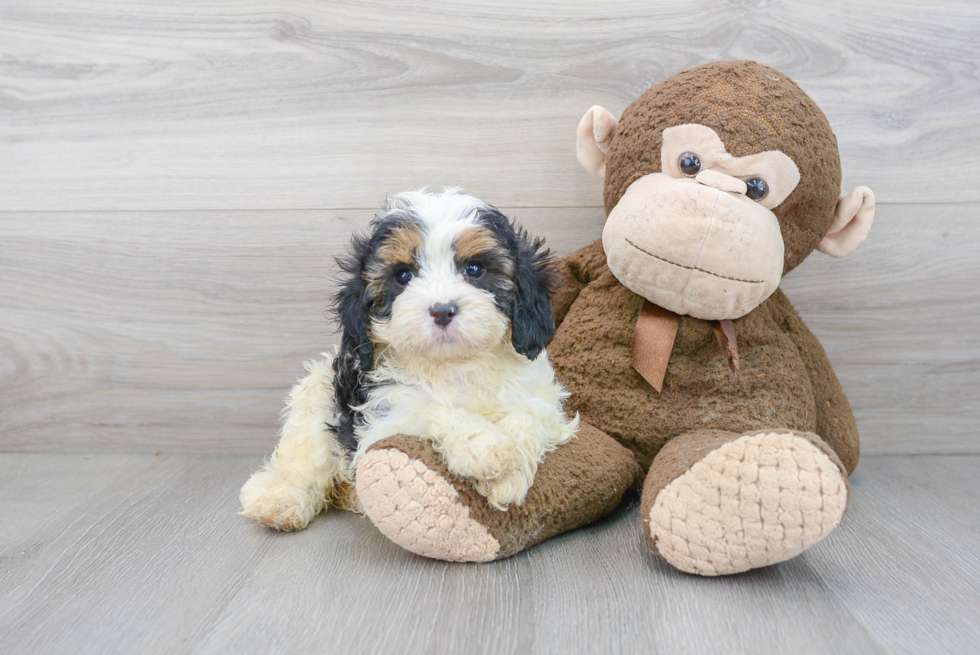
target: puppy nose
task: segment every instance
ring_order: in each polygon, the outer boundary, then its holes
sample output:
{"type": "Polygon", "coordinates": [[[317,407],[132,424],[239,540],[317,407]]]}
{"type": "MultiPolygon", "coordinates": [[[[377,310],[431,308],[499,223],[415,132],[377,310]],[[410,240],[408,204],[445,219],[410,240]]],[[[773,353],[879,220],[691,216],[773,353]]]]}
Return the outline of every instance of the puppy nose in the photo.
{"type": "Polygon", "coordinates": [[[438,303],[433,305],[429,308],[429,312],[437,326],[442,328],[446,328],[457,313],[458,309],[455,303],[438,303]]]}
{"type": "Polygon", "coordinates": [[[745,194],[747,190],[747,184],[742,180],[713,169],[705,169],[696,175],[695,180],[701,184],[724,191],[739,194],[745,194]]]}

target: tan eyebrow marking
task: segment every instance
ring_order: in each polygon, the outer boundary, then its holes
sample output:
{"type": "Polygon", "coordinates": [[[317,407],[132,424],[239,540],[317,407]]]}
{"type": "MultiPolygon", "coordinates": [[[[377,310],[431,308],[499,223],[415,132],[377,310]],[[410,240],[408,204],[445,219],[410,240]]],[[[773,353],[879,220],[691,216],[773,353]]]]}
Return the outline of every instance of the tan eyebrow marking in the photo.
{"type": "Polygon", "coordinates": [[[415,265],[415,256],[422,248],[424,244],[420,226],[412,224],[407,224],[393,228],[382,244],[378,248],[376,252],[376,259],[366,268],[364,276],[369,293],[376,298],[382,294],[391,266],[396,264],[415,265]]]}
{"type": "Polygon", "coordinates": [[[457,237],[454,243],[454,247],[457,262],[467,260],[496,249],[500,246],[492,233],[489,229],[482,227],[470,227],[461,232],[457,237]]]}
{"type": "Polygon", "coordinates": [[[461,232],[454,242],[455,258],[457,265],[471,259],[478,258],[482,255],[491,255],[495,262],[508,277],[513,271],[512,259],[504,245],[500,243],[492,231],[488,228],[476,226],[468,228],[461,232]]]}
{"type": "Polygon", "coordinates": [[[377,251],[377,257],[386,264],[415,264],[415,254],[423,247],[423,239],[419,227],[414,225],[405,225],[394,228],[377,251]]]}

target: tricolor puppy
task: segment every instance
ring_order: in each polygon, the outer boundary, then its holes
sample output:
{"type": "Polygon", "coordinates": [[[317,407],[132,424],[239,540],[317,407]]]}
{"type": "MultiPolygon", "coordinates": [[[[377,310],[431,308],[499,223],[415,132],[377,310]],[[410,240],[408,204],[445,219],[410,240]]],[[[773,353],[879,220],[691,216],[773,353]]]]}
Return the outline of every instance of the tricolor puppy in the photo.
{"type": "Polygon", "coordinates": [[[360,508],[351,491],[358,460],[374,442],[400,433],[429,440],[454,474],[472,480],[476,489],[498,510],[522,503],[545,454],[574,436],[579,418],[567,419],[562,407],[568,394],[556,380],[545,349],[554,332],[548,272],[548,251],[494,208],[454,188],[440,193],[412,192],[396,195],[372,222],[370,234],[353,238],[349,255],[339,261],[346,278],[334,306],[343,333],[337,354],[307,364],[308,375],[291,390],[280,442],[268,465],[252,476],[241,491],[242,512],[269,526],[286,530],[303,529],[327,503],[349,509],[360,508]]]}

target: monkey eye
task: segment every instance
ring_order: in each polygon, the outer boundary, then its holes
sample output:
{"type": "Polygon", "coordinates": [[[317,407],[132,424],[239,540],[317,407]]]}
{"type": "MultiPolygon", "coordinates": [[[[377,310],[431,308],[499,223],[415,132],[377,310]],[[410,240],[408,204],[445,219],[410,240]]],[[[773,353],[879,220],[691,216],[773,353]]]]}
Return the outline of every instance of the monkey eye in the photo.
{"type": "Polygon", "coordinates": [[[415,273],[410,269],[401,269],[395,273],[394,278],[397,283],[401,285],[406,285],[415,277],[415,273]]]}
{"type": "Polygon", "coordinates": [[[463,274],[467,277],[476,279],[482,276],[485,270],[482,264],[474,262],[466,264],[463,270],[463,274]]]}
{"type": "Polygon", "coordinates": [[[750,199],[755,201],[763,199],[768,195],[769,187],[765,180],[758,178],[753,178],[745,181],[747,189],[746,192],[746,196],[750,199]]]}
{"type": "Polygon", "coordinates": [[[680,156],[678,163],[680,169],[685,176],[692,177],[696,175],[701,171],[702,167],[701,161],[694,153],[686,152],[680,156]]]}

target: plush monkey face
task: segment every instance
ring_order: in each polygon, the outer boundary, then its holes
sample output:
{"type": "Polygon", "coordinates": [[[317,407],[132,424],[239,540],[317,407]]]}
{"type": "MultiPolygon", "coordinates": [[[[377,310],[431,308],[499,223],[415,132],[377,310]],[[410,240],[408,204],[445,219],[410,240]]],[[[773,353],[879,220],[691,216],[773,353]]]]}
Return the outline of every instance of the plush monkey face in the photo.
{"type": "Polygon", "coordinates": [[[664,129],[661,153],[661,172],[644,175],[632,183],[610,213],[603,232],[603,244],[610,270],[632,291],[673,312],[703,318],[734,318],[745,314],[767,298],[778,287],[784,264],[784,244],[777,219],[771,211],[797,187],[800,175],[791,158],[776,150],[738,158],[729,154],[717,132],[703,125],[682,125],[664,129]]]}
{"type": "Polygon", "coordinates": [[[587,170],[604,178],[607,219],[602,240],[610,270],[628,289],[671,311],[709,320],[738,318],[751,311],[774,292],[783,276],[816,248],[838,257],[850,253],[865,237],[873,219],[873,194],[863,186],[839,203],[840,171],[835,139],[822,112],[797,86],[774,70],[752,62],[722,62],[685,71],[646,92],[628,108],[620,122],[601,107],[592,107],[579,124],[578,157],[587,170]]]}

